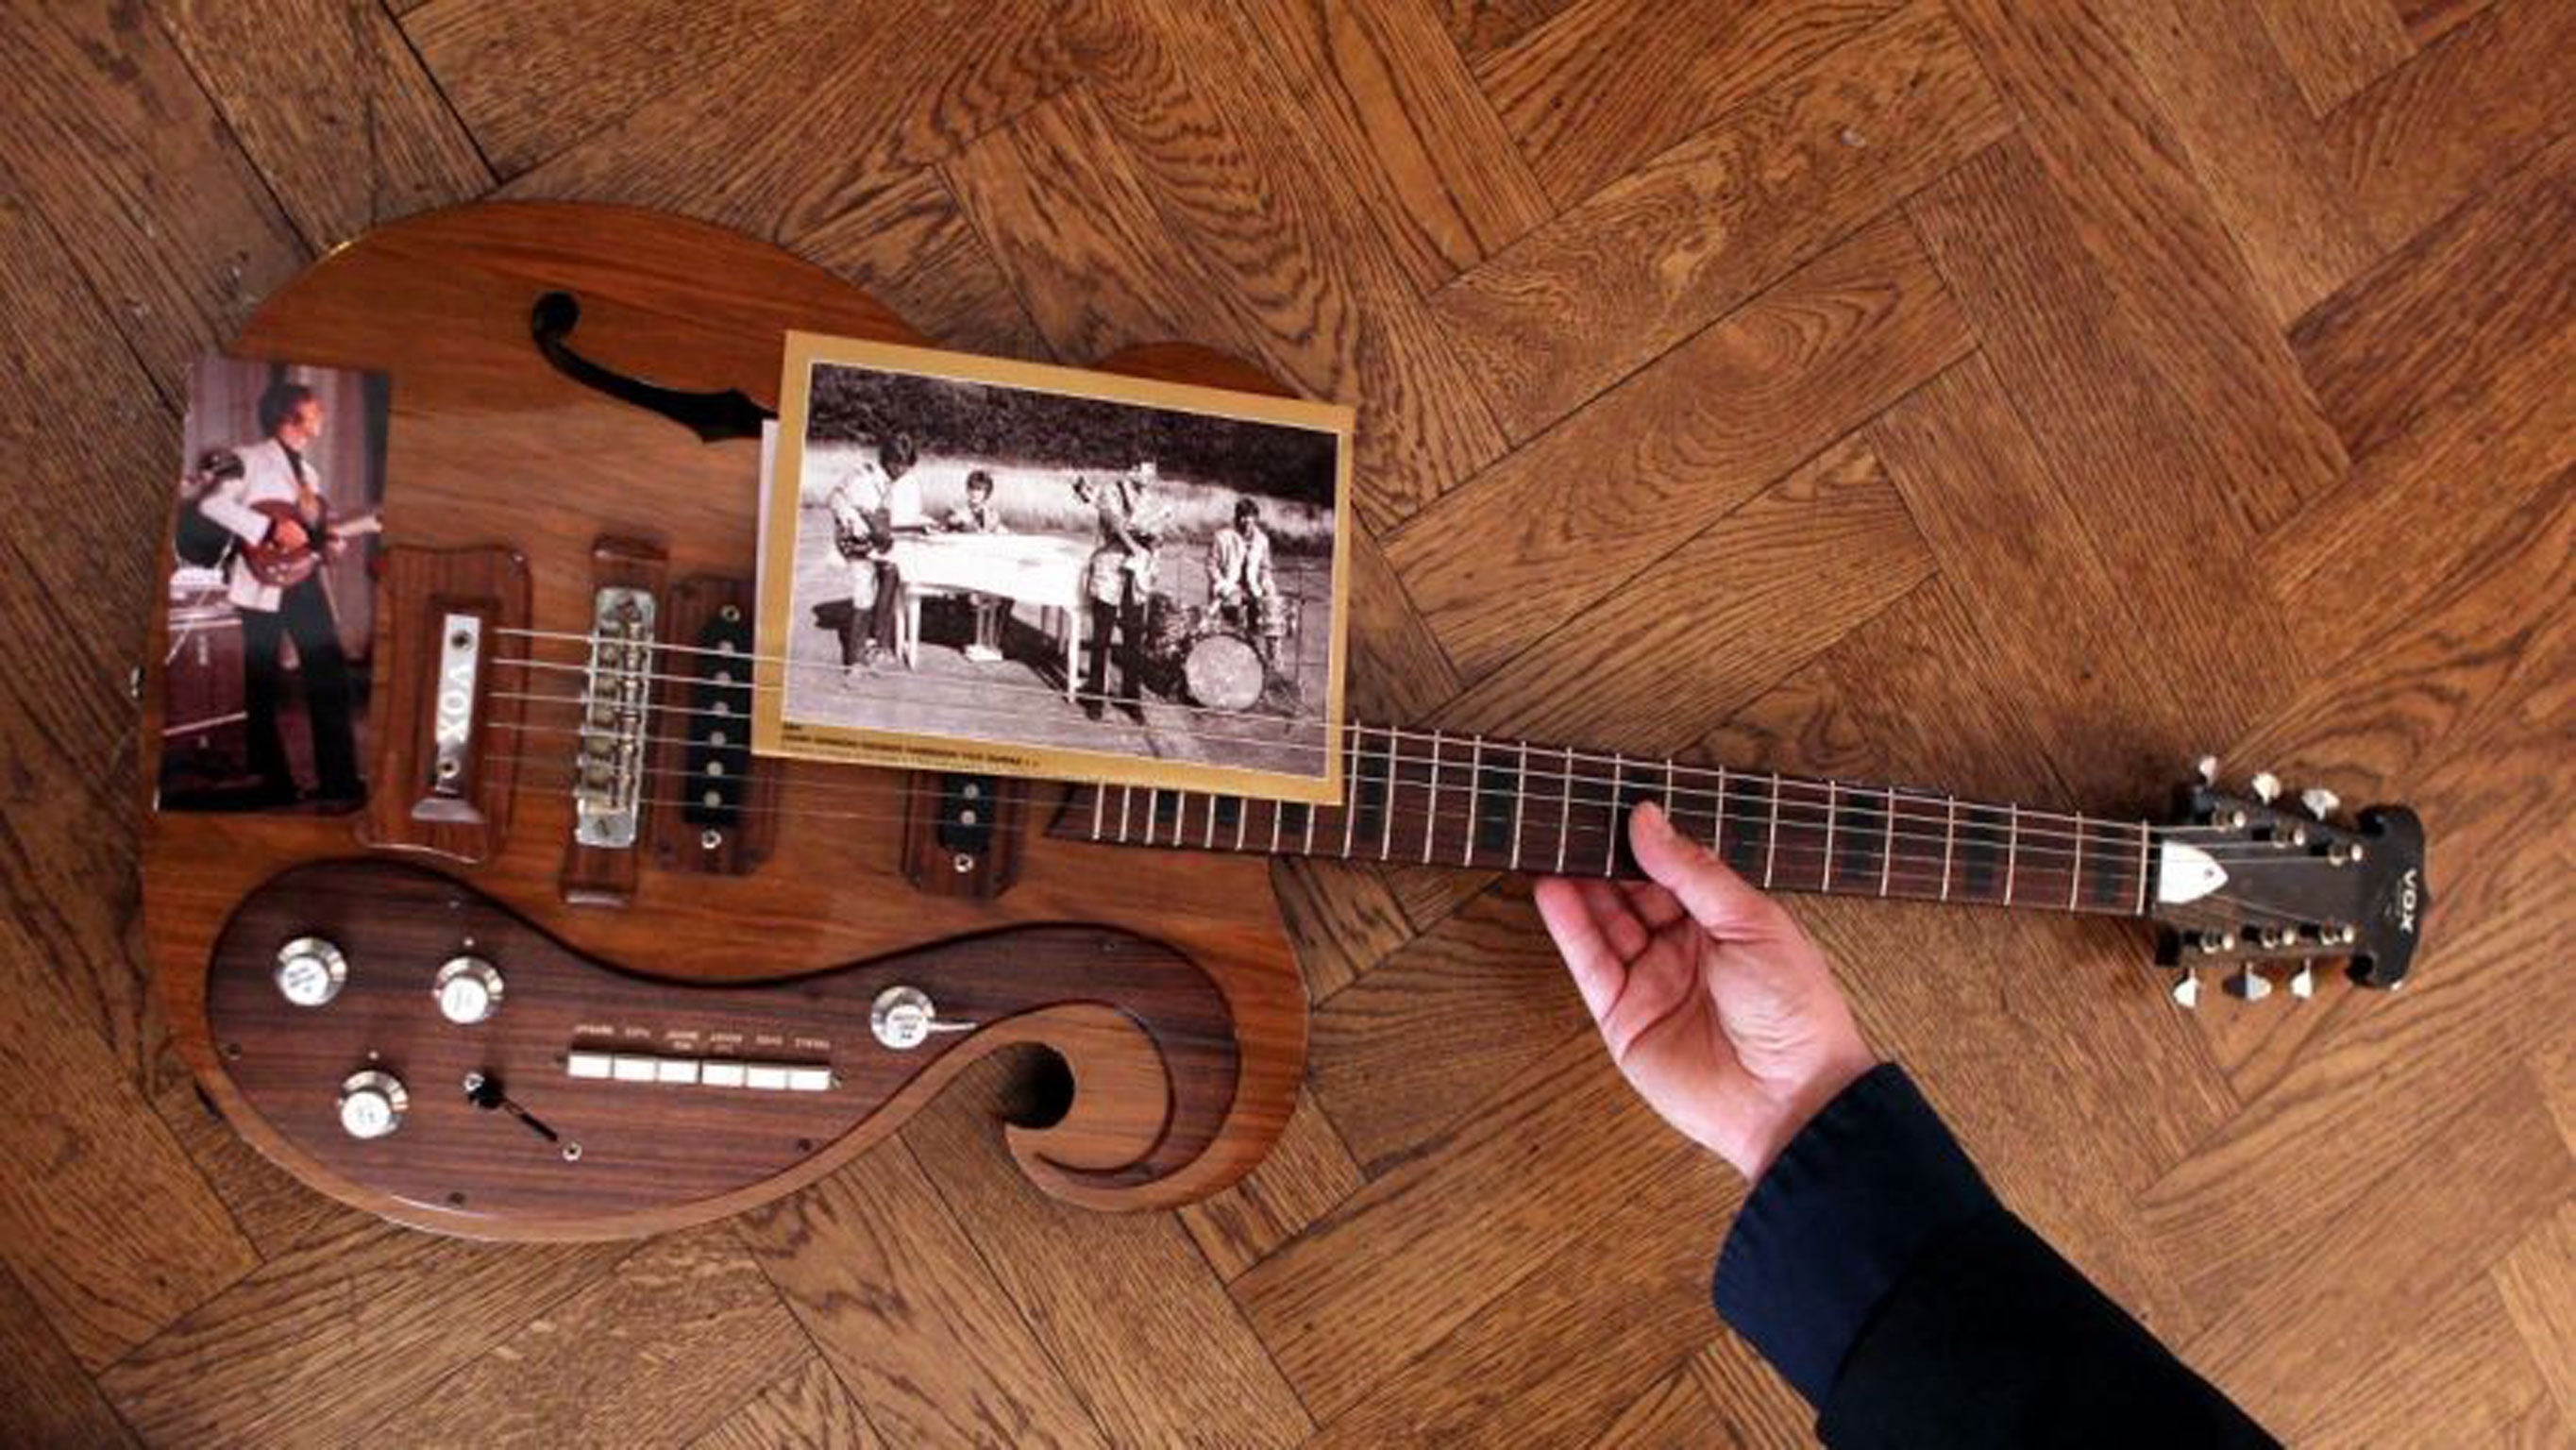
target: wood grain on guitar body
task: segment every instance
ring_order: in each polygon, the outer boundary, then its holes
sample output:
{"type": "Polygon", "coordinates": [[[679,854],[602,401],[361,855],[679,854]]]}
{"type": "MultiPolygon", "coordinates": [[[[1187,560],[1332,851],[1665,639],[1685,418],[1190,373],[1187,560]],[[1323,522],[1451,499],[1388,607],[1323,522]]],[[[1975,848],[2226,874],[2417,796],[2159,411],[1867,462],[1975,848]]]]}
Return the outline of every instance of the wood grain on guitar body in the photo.
{"type": "MultiPolygon", "coordinates": [[[[1337,807],[887,772],[750,756],[739,738],[696,727],[745,705],[767,666],[750,659],[757,425],[790,327],[911,344],[926,340],[846,281],[760,242],[691,221],[611,207],[508,202],[417,216],[334,251],[266,302],[233,348],[243,355],[382,370],[394,377],[369,795],[358,817],[148,813],[142,873],[148,943],[180,1048],[233,1127],[308,1184],[390,1219],[469,1237],[574,1239],[653,1232],[749,1208],[813,1180],[888,1133],[968,1061],[1008,1047],[1048,1049],[1071,1071],[1071,1101],[1007,1131],[1018,1162],[1045,1192],[1102,1210],[1168,1207],[1217,1191],[1253,1167],[1285,1128],[1303,1072],[1307,1000],[1269,885],[1269,857],[1303,852],[1490,870],[1626,873],[1619,825],[1634,802],[1653,798],[1740,870],[1771,887],[2151,919],[2188,999],[2203,967],[2224,967],[2245,996],[2273,965],[2303,994],[2311,961],[2340,958],[2364,986],[2402,982],[2429,906],[2420,827],[2402,807],[2344,822],[2316,795],[2299,811],[2203,780],[2164,824],[1373,724],[1345,727],[1347,799],[1337,807]]],[[[1241,388],[1253,374],[1218,353],[1165,344],[1104,358],[1101,368],[1241,388]]]]}

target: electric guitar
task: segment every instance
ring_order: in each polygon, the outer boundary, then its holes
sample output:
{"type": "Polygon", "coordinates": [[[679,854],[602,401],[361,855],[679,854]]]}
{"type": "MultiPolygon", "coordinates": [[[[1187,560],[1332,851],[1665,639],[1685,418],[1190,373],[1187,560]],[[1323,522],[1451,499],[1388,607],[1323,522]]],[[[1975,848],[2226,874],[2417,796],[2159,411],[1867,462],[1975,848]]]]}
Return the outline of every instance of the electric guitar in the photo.
{"type": "Polygon", "coordinates": [[[272,498],[252,504],[252,508],[279,523],[294,522],[305,532],[302,541],[290,547],[272,537],[241,547],[245,565],[261,583],[286,588],[302,582],[321,566],[329,542],[381,533],[380,519],[373,514],[334,520],[324,503],[320,519],[305,520],[293,502],[272,498]]]}
{"type": "MultiPolygon", "coordinates": [[[[1344,728],[1346,799],[1336,806],[864,769],[748,753],[756,443],[789,327],[918,344],[896,316],[837,277],[748,237],[624,208],[515,203],[466,207],[401,221],[331,253],[267,301],[232,349],[244,355],[387,371],[394,379],[366,808],[355,817],[147,812],[141,869],[147,940],[179,1048],[234,1129],[306,1184],[415,1227],[484,1238],[576,1240],[656,1232],[747,1208],[816,1180],[894,1128],[969,1061],[1008,1047],[1042,1047],[1063,1070],[1007,1137],[1021,1167],[1047,1193],[1103,1210],[1175,1206],[1236,1181],[1281,1134],[1302,1078],[1307,1003],[1269,883],[1271,856],[1308,855],[1500,871],[1627,874],[1623,815],[1647,798],[1765,887],[2134,919],[2152,929],[2186,1006],[2210,976],[2246,995],[2312,989],[2317,962],[2375,989],[2404,981],[2430,908],[2421,825],[2404,806],[2343,815],[2324,795],[2195,780],[2161,823],[1373,723],[1344,728]]],[[[1124,351],[1104,369],[1241,388],[1270,386],[1245,365],[1190,347],[1124,351]]],[[[150,782],[163,737],[154,718],[140,734],[150,782]]]]}

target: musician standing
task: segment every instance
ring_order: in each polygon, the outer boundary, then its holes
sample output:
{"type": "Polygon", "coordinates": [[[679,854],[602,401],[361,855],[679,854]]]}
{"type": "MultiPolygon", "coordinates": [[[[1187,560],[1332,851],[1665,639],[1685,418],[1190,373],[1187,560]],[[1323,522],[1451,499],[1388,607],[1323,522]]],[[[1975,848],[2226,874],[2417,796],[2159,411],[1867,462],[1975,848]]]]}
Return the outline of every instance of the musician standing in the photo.
{"type": "Polygon", "coordinates": [[[842,663],[853,680],[895,649],[901,579],[891,556],[896,530],[920,531],[926,523],[918,481],[909,476],[917,455],[909,435],[898,435],[881,446],[878,460],[860,462],[837,482],[825,502],[835,521],[836,547],[849,567],[851,611],[841,628],[842,663]]]}
{"type": "Polygon", "coordinates": [[[1223,614],[1238,617],[1265,668],[1275,665],[1273,642],[1265,626],[1269,612],[1275,608],[1276,585],[1272,570],[1270,540],[1260,523],[1258,503],[1250,498],[1241,498],[1234,507],[1232,527],[1218,532],[1210,542],[1206,565],[1211,602],[1223,614]]]}
{"type": "Polygon", "coordinates": [[[1145,608],[1154,578],[1156,545],[1162,510],[1151,494],[1157,481],[1157,465],[1147,461],[1103,487],[1077,481],[1076,493],[1096,509],[1098,544],[1086,567],[1085,588],[1090,614],[1090,649],[1083,709],[1093,721],[1102,718],[1107,686],[1107,662],[1115,633],[1120,679],[1118,697],[1125,712],[1141,722],[1139,675],[1145,608]]]}
{"type": "MultiPolygon", "coordinates": [[[[317,781],[311,800],[351,805],[363,798],[350,709],[350,676],[323,568],[284,588],[260,581],[242,550],[234,550],[227,567],[228,593],[242,624],[247,744],[263,801],[295,801],[298,791],[279,727],[278,705],[284,686],[282,645],[290,637],[296,649],[317,781]]],[[[325,530],[321,480],[305,452],[324,435],[324,407],[310,387],[282,380],[269,386],[256,405],[262,441],[233,449],[243,466],[239,475],[219,482],[197,505],[202,515],[252,545],[267,542],[291,550],[305,547],[325,530]],[[257,507],[266,502],[292,505],[293,517],[277,517],[257,507]]],[[[342,544],[331,538],[323,545],[335,556],[342,544]]]]}

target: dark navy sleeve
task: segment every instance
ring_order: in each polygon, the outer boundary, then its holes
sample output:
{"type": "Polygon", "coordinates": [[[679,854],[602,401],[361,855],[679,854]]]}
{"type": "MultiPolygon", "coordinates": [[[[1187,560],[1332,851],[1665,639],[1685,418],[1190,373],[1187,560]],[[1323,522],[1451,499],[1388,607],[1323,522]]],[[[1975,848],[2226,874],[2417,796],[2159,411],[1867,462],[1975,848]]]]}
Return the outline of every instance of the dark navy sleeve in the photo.
{"type": "Polygon", "coordinates": [[[2000,1203],[1905,1073],[1890,1063],[1860,1077],[1805,1126],[1756,1185],[1719,1256],[1713,1291],[1718,1311],[1819,1410],[1818,1436],[1838,1450],[2051,1444],[2258,1447],[2275,1443],[2256,1423],[2173,1355],[2000,1203]]]}
{"type": "Polygon", "coordinates": [[[1713,1285],[1716,1310],[1812,1404],[1822,1405],[1851,1346],[1880,1302],[1930,1247],[1999,1202],[1902,1068],[1885,1062],[1853,1082],[1802,1129],[1755,1186],[1720,1254],[1713,1285]]]}

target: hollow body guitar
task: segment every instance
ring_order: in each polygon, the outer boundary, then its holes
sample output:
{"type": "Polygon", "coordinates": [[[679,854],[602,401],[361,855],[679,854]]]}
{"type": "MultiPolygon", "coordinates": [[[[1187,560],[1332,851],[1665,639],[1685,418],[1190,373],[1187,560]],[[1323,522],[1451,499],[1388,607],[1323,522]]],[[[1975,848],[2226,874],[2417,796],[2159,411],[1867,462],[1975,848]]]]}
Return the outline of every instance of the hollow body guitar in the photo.
{"type": "MultiPolygon", "coordinates": [[[[2259,996],[2271,964],[2303,995],[2313,960],[2340,958],[2366,987],[2403,980],[2428,907],[2420,827],[2401,807],[2350,822],[2203,781],[2164,825],[1385,727],[1345,730],[1347,800],[1336,808],[757,759],[704,724],[748,708],[749,685],[727,666],[751,650],[757,427],[790,328],[899,342],[927,341],[841,279],[750,238],[650,212],[564,204],[495,204],[395,223],[327,256],[268,301],[231,350],[241,355],[387,372],[394,379],[365,809],[354,816],[146,812],[143,888],[148,946],[178,1044],[219,1111],[256,1148],[320,1191],[405,1224],[478,1238],[602,1238],[670,1229],[764,1203],[848,1162],[977,1057],[1024,1044],[1053,1052],[1071,1089],[1005,1132],[1020,1166],[1045,1192],[1101,1210],[1172,1206],[1215,1192],[1250,1170],[1285,1128],[1303,1070],[1306,998],[1269,883],[1270,856],[1304,853],[1507,870],[1626,873],[1619,818],[1647,798],[1770,886],[2152,919],[2187,999],[2207,966],[2259,996]],[[661,682],[634,735],[641,788],[601,795],[572,770],[590,688],[640,670],[661,682]],[[721,778],[704,798],[653,782],[721,778]]],[[[1104,370],[1275,391],[1244,364],[1168,345],[1102,359],[1104,370]]],[[[149,681],[143,780],[158,778],[160,681],[149,681]]]]}

